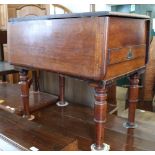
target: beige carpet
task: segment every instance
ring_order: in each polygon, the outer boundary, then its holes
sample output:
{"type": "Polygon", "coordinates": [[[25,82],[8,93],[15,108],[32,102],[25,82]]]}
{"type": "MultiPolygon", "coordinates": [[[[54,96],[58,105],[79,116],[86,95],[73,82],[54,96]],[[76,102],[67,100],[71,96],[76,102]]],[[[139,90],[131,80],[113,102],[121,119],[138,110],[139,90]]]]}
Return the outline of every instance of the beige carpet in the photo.
{"type": "MultiPolygon", "coordinates": [[[[117,88],[116,92],[117,91],[116,95],[117,101],[118,112],[117,115],[121,117],[126,118],[128,117],[128,109],[125,110],[125,104],[127,96],[127,88],[117,87],[117,88]]],[[[142,122],[144,123],[151,124],[149,123],[154,124],[155,122],[155,113],[153,112],[146,111],[138,109],[136,111],[136,121],[142,122]]],[[[154,96],[153,104],[155,105],[155,98],[154,96]]]]}
{"type": "Polygon", "coordinates": [[[117,107],[117,113],[119,117],[124,110],[125,110],[125,106],[127,95],[127,88],[118,87],[117,85],[116,92],[117,105],[118,109],[117,107]]]}
{"type": "MultiPolygon", "coordinates": [[[[149,125],[150,124],[155,124],[155,113],[143,110],[140,109],[136,109],[136,115],[135,120],[139,122],[142,122],[149,125]]],[[[127,118],[128,116],[128,109],[127,109],[120,114],[119,115],[120,117],[127,118]]]]}

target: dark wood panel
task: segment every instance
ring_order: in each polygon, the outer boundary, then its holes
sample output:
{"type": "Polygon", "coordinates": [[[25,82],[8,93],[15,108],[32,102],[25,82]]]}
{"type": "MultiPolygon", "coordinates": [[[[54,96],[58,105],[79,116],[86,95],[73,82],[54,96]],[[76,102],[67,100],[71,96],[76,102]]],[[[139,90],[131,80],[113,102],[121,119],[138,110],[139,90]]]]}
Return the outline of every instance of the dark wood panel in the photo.
{"type": "MultiPolygon", "coordinates": [[[[97,17],[91,18],[87,17],[85,18],[71,18],[63,19],[55,20],[57,19],[48,20],[37,18],[33,21],[31,20],[27,20],[15,22],[10,22],[8,27],[9,33],[9,61],[16,65],[25,66],[33,68],[38,68],[61,73],[64,74],[71,75],[84,78],[88,78],[98,80],[104,79],[104,76],[106,72],[107,57],[108,53],[107,48],[126,48],[130,46],[138,46],[146,44],[146,19],[132,19],[113,17],[97,17]],[[63,24],[63,29],[61,28],[63,24]]],[[[124,54],[127,52],[119,51],[120,62],[124,61],[124,54]]],[[[131,69],[124,70],[120,64],[119,68],[124,74],[130,71],[131,69]]],[[[141,56],[137,51],[136,47],[133,51],[136,57],[141,56]]],[[[146,49],[144,47],[142,54],[146,53],[146,49]]],[[[137,68],[137,64],[136,67],[132,66],[132,71],[137,68]]],[[[113,52],[112,54],[112,59],[116,56],[113,52]]],[[[116,60],[111,60],[113,62],[116,60]]]]}
{"type": "MultiPolygon", "coordinates": [[[[102,51],[102,43],[104,42],[104,38],[103,29],[105,29],[106,19],[102,18],[94,17],[96,18],[80,18],[70,19],[48,20],[25,21],[17,23],[9,23],[8,31],[9,35],[9,45],[9,61],[14,64],[24,66],[39,68],[62,73],[76,76],[81,77],[79,76],[90,78],[97,78],[100,76],[101,72],[100,68],[105,65],[103,63],[102,55],[104,54],[102,51]]],[[[101,71],[104,72],[104,70],[101,71]]]]}
{"type": "Polygon", "coordinates": [[[7,42],[7,31],[1,31],[0,29],[0,44],[6,44],[7,42]]]}
{"type": "Polygon", "coordinates": [[[121,18],[117,18],[111,17],[109,23],[110,21],[109,30],[109,48],[117,48],[127,46],[135,45],[146,44],[146,20],[142,19],[135,19],[121,18]]]}
{"type": "MultiPolygon", "coordinates": [[[[146,19],[133,19],[114,17],[97,17],[89,18],[91,17],[79,18],[53,19],[49,20],[44,17],[40,18],[35,18],[34,22],[31,18],[26,20],[16,21],[9,22],[8,30],[9,32],[9,61],[14,64],[24,66],[43,69],[60,73],[79,77],[92,79],[99,80],[103,79],[106,72],[107,57],[108,53],[107,48],[125,48],[130,46],[139,45],[146,45],[146,19]]],[[[127,73],[120,65],[119,68],[123,73],[127,73]]],[[[120,51],[119,55],[121,56],[125,52],[120,51]]],[[[124,59],[120,59],[120,62],[125,60],[124,59]]],[[[136,69],[137,66],[134,67],[132,69],[136,69]]],[[[126,71],[132,70],[130,68],[126,71]]]]}
{"type": "Polygon", "coordinates": [[[124,61],[128,61],[132,59],[134,59],[140,57],[145,57],[146,53],[146,46],[144,45],[140,45],[136,46],[132,46],[118,49],[109,49],[109,64],[111,64],[120,63],[124,61]]]}
{"type": "Polygon", "coordinates": [[[113,65],[109,65],[108,68],[107,75],[106,73],[105,79],[116,78],[116,77],[125,75],[125,73],[129,73],[134,71],[135,70],[140,68],[145,67],[145,57],[142,57],[132,60],[119,63],[113,65]]]}

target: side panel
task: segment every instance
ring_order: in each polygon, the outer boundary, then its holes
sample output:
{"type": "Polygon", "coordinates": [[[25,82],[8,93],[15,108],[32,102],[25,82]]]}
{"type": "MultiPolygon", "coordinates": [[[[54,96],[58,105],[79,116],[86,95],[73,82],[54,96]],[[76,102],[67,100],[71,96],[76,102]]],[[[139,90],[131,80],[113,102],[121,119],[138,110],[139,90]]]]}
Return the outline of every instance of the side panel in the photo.
{"type": "Polygon", "coordinates": [[[146,44],[146,24],[145,19],[140,19],[128,18],[112,17],[110,18],[109,35],[109,44],[108,48],[112,49],[113,48],[121,48],[121,47],[137,45],[146,44]]]}
{"type": "Polygon", "coordinates": [[[113,79],[117,77],[119,77],[132,72],[145,66],[145,59],[144,57],[140,57],[140,58],[133,59],[129,61],[124,61],[124,62],[113,65],[109,65],[108,68],[107,75],[106,73],[105,79],[113,79]]]}
{"type": "Polygon", "coordinates": [[[111,17],[109,23],[109,32],[108,37],[109,35],[108,46],[108,60],[106,76],[102,79],[112,79],[116,77],[122,76],[128,73],[130,73],[140,68],[145,67],[147,48],[146,44],[147,36],[147,28],[146,24],[147,24],[145,19],[135,19],[129,18],[111,17]]]}
{"type": "Polygon", "coordinates": [[[87,18],[58,19],[48,20],[44,20],[26,21],[9,23],[8,30],[9,59],[10,62],[15,65],[24,66],[43,69],[70,75],[87,78],[95,79],[99,79],[101,75],[101,65],[103,60],[101,58],[103,53],[101,47],[103,36],[101,33],[100,22],[100,18],[96,17],[85,17],[87,18]]]}

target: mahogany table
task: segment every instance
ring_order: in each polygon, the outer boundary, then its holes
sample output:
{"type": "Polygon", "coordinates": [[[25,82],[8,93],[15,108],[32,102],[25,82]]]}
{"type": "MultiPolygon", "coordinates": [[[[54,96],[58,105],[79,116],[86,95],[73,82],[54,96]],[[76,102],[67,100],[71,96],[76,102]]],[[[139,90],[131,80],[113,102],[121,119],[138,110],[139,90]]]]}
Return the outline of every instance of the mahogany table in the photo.
{"type": "Polygon", "coordinates": [[[61,74],[60,79],[60,93],[61,104],[64,104],[63,97],[64,99],[64,76],[70,76],[84,80],[95,89],[94,94],[95,99],[94,108],[94,119],[96,131],[96,138],[91,146],[91,150],[108,150],[111,148],[104,141],[104,125],[106,121],[107,97],[107,85],[118,78],[125,76],[130,76],[129,101],[129,114],[128,121],[125,125],[126,127],[133,128],[136,126],[134,121],[135,115],[136,104],[138,100],[138,91],[139,75],[145,71],[145,66],[148,60],[149,40],[149,30],[150,24],[149,17],[147,16],[132,14],[126,14],[110,12],[99,12],[91,13],[82,13],[46,16],[11,19],[8,24],[8,35],[9,57],[9,62],[14,65],[21,67],[20,76],[20,82],[24,107],[25,107],[25,115],[30,116],[29,107],[29,82],[27,74],[27,70],[35,68],[41,69],[61,74]]]}

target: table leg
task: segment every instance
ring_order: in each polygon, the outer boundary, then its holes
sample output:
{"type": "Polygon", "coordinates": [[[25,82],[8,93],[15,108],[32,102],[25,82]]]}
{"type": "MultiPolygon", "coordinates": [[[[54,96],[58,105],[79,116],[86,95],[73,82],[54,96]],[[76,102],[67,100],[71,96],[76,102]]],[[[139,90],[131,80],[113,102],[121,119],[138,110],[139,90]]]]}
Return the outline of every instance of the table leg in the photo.
{"type": "Polygon", "coordinates": [[[39,84],[37,76],[37,71],[32,71],[32,82],[33,88],[33,92],[38,92],[39,90],[39,84]]]}
{"type": "Polygon", "coordinates": [[[2,75],[2,83],[6,83],[7,81],[6,75],[2,75]]]}
{"type": "MultiPolygon", "coordinates": [[[[4,53],[3,44],[0,44],[0,52],[1,60],[0,61],[4,61],[4,53]]],[[[6,83],[7,81],[6,75],[2,75],[2,83],[6,83]]]]}
{"type": "Polygon", "coordinates": [[[105,85],[103,86],[96,86],[95,89],[95,97],[94,114],[94,118],[96,130],[96,139],[95,144],[92,144],[91,146],[91,150],[95,150],[98,151],[102,150],[106,151],[110,150],[110,146],[104,143],[104,124],[106,121],[107,105],[107,89],[105,85]]]}
{"type": "Polygon", "coordinates": [[[65,77],[63,75],[59,75],[59,100],[56,104],[58,105],[56,106],[67,106],[68,105],[68,101],[67,103],[64,98],[65,94],[65,77]]]}
{"type": "Polygon", "coordinates": [[[25,117],[29,120],[35,119],[34,118],[34,116],[30,114],[29,99],[29,85],[28,76],[28,72],[27,70],[23,70],[19,72],[20,76],[20,82],[19,82],[21,90],[22,104],[23,102],[24,113],[23,117],[25,117]]]}
{"type": "Polygon", "coordinates": [[[129,107],[128,118],[128,122],[127,122],[123,124],[125,126],[123,127],[130,128],[136,128],[137,126],[136,122],[135,124],[135,119],[136,105],[138,101],[139,87],[138,82],[139,84],[139,75],[137,74],[133,74],[135,75],[130,76],[130,81],[129,94],[128,99],[129,107]]]}
{"type": "Polygon", "coordinates": [[[130,128],[128,129],[127,130],[126,137],[125,150],[126,151],[130,151],[134,145],[134,138],[135,140],[134,133],[134,129],[130,128]]]}

